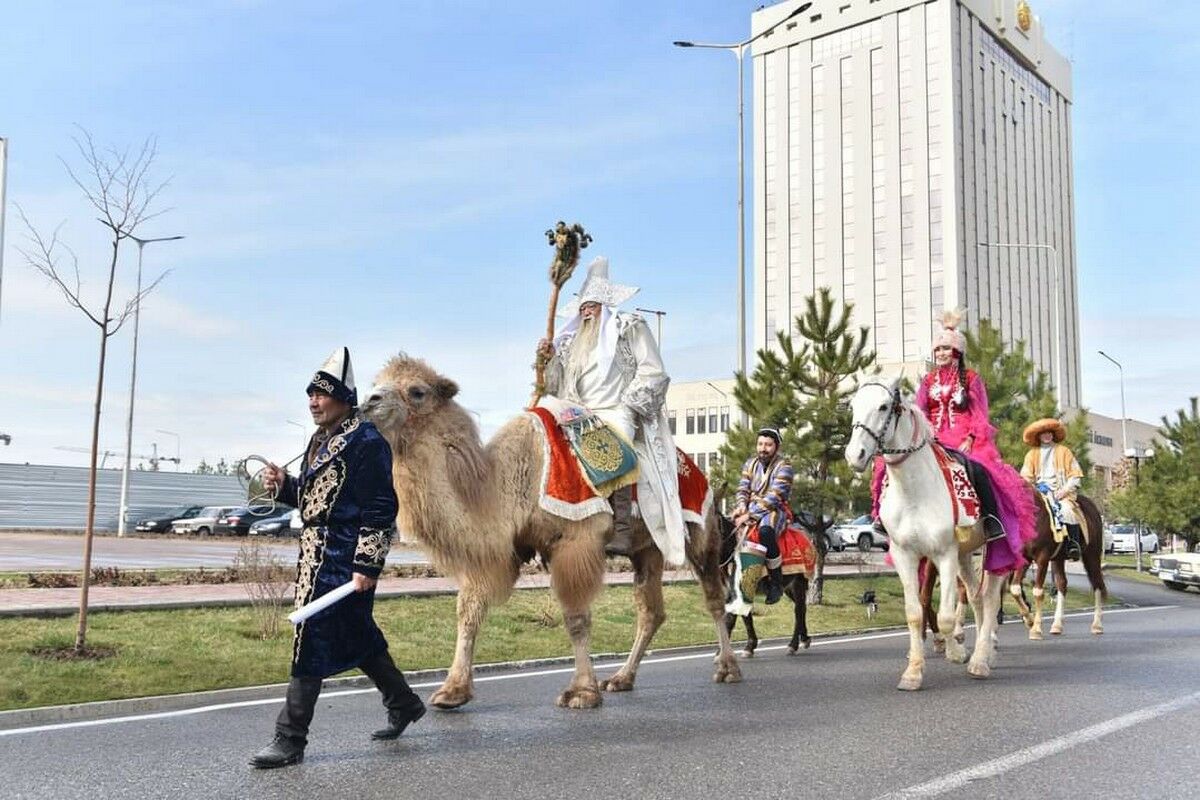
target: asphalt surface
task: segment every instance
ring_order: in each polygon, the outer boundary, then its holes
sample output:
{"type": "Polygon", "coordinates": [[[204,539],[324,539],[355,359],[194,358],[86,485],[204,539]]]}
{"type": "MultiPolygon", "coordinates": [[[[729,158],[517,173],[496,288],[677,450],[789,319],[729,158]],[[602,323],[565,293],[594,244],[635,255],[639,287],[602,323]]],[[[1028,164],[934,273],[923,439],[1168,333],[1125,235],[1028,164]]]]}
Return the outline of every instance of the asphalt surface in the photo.
{"type": "MultiPolygon", "coordinates": [[[[220,568],[230,566],[246,538],[203,539],[165,536],[120,538],[107,536],[94,536],[92,562],[94,567],[116,567],[121,569],[220,568]]],[[[2,532],[0,536],[0,571],[37,571],[78,570],[82,564],[82,535],[2,532]]],[[[261,543],[286,562],[294,561],[299,547],[295,539],[264,539],[261,543]]],[[[389,553],[387,564],[427,563],[426,556],[415,550],[397,547],[389,553]]]]}
{"type": "Polygon", "coordinates": [[[326,693],[319,704],[304,764],[275,772],[253,772],[244,762],[269,740],[277,702],[172,716],[39,731],[0,732],[0,796],[15,798],[178,797],[198,793],[208,798],[343,797],[368,798],[581,797],[697,798],[710,796],[860,798],[934,796],[984,798],[1200,797],[1200,619],[1200,594],[1172,592],[1153,586],[1114,581],[1116,594],[1143,607],[1107,613],[1104,637],[1090,636],[1087,616],[1068,617],[1066,635],[1031,643],[1018,623],[1001,626],[1001,650],[990,681],[968,679],[964,667],[929,657],[924,690],[911,694],[895,691],[907,642],[897,633],[823,640],[793,659],[776,647],[743,664],[746,681],[737,685],[712,685],[709,651],[648,658],[633,693],[608,696],[596,711],[566,711],[552,704],[568,677],[555,669],[478,678],[475,701],[459,712],[431,712],[394,744],[371,743],[367,734],[383,717],[373,689],[326,693]]]}

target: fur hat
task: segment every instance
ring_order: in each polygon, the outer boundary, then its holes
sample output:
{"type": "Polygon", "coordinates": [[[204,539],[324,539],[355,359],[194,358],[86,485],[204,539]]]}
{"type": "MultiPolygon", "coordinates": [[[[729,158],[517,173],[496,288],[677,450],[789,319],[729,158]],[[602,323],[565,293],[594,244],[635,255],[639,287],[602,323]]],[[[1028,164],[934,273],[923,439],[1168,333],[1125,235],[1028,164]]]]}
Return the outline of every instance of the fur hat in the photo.
{"type": "Polygon", "coordinates": [[[1040,443],[1040,435],[1045,432],[1052,432],[1055,443],[1060,443],[1066,439],[1066,428],[1060,420],[1052,418],[1044,418],[1034,422],[1024,429],[1022,437],[1024,442],[1031,447],[1037,447],[1040,443]]]}
{"type": "Polygon", "coordinates": [[[944,346],[950,347],[961,355],[966,352],[966,339],[964,334],[959,330],[964,314],[962,310],[953,309],[944,311],[942,318],[943,329],[933,337],[932,350],[944,346]]]}
{"type": "Polygon", "coordinates": [[[306,394],[315,390],[324,392],[335,398],[352,406],[357,406],[357,396],[349,351],[345,346],[335,350],[320,367],[314,375],[306,388],[306,394]]]}
{"type": "Polygon", "coordinates": [[[597,257],[590,263],[586,278],[578,293],[566,305],[560,314],[567,317],[577,316],[581,304],[589,302],[596,302],[608,307],[614,308],[629,300],[640,291],[639,287],[629,286],[612,282],[609,278],[609,263],[606,257],[597,257]]]}

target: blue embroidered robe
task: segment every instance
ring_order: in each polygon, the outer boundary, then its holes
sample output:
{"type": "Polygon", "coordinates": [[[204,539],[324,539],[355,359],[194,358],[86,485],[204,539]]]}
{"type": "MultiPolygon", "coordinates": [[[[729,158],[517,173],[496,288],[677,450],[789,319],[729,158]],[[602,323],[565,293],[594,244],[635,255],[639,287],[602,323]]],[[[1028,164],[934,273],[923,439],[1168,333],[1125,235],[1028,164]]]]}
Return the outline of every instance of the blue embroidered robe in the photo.
{"type": "MultiPolygon", "coordinates": [[[[300,478],[288,477],[279,492],[279,501],[299,508],[303,523],[295,589],[295,604],[297,608],[351,580],[354,572],[377,578],[383,568],[393,533],[398,504],[392,481],[392,457],[390,446],[375,427],[355,411],[318,447],[315,436],[303,461],[300,478]]],[[[326,677],[355,667],[388,647],[372,616],[374,589],[351,595],[303,622],[295,631],[291,674],[296,677],[326,677]]]]}

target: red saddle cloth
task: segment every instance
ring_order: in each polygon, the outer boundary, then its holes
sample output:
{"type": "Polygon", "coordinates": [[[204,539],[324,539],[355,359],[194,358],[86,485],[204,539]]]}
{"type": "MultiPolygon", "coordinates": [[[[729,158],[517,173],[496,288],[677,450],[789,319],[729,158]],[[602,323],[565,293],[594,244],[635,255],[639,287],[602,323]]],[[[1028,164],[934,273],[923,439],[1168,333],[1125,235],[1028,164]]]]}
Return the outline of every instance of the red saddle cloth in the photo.
{"type": "MultiPolygon", "coordinates": [[[[802,573],[811,578],[815,570],[817,556],[816,549],[800,524],[792,523],[779,535],[778,544],[783,561],[782,570],[784,574],[802,573]]],[[[746,540],[765,551],[759,540],[758,526],[756,524],[747,535],[746,540]]]]}
{"type": "MultiPolygon", "coordinates": [[[[545,436],[546,450],[539,504],[544,510],[571,519],[582,519],[597,513],[606,512],[610,508],[606,499],[597,496],[584,479],[582,471],[567,439],[552,413],[545,408],[535,407],[529,410],[541,423],[545,436]]],[[[686,454],[677,449],[679,489],[684,521],[702,524],[712,499],[706,476],[686,454]]],[[[633,485],[633,500],[637,500],[637,486],[633,485]]]]}

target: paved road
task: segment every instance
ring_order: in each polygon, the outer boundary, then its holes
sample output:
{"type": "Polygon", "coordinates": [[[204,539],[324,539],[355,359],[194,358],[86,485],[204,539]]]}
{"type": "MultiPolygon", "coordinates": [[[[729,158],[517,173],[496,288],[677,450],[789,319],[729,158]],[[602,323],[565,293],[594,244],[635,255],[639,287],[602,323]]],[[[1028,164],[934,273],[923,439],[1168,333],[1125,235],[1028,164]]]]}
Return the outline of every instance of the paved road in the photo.
{"type": "Polygon", "coordinates": [[[1200,797],[1200,693],[1200,596],[1121,582],[1118,591],[1128,600],[1176,607],[1128,609],[1106,616],[1106,636],[1087,635],[1085,617],[1071,617],[1066,637],[1028,643],[1020,625],[1003,625],[1000,660],[990,682],[971,681],[962,667],[931,660],[924,691],[908,695],[895,690],[905,642],[896,633],[828,640],[793,659],[772,648],[746,664],[745,684],[712,686],[707,651],[647,662],[633,694],[608,696],[602,710],[567,712],[551,705],[566,678],[556,669],[499,675],[478,680],[476,701],[459,712],[432,713],[394,744],[371,744],[366,733],[382,716],[372,690],[330,692],[321,700],[305,764],[272,774],[252,771],[243,762],[268,739],[276,702],[164,717],[0,735],[0,795],[16,798],[178,797],[200,792],[206,799],[246,797],[591,797],[688,798],[711,796],[866,798],[934,796],[983,798],[1200,797]]]}
{"type": "MultiPolygon", "coordinates": [[[[195,538],[158,537],[154,538],[95,536],[93,547],[93,565],[97,567],[117,567],[123,569],[194,568],[222,568],[230,565],[245,539],[208,540],[195,538]]],[[[78,570],[82,563],[82,540],[80,535],[0,532],[0,571],[33,571],[78,570]]],[[[295,540],[265,540],[264,544],[288,562],[294,561],[298,552],[295,540]]],[[[387,558],[390,564],[428,562],[424,555],[412,549],[394,548],[387,558]]]]}

